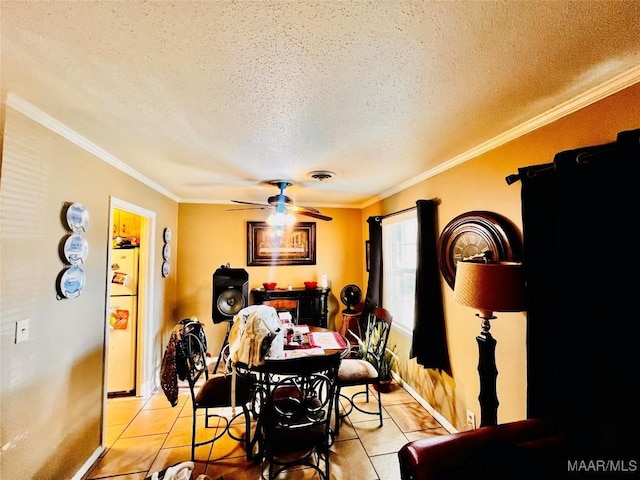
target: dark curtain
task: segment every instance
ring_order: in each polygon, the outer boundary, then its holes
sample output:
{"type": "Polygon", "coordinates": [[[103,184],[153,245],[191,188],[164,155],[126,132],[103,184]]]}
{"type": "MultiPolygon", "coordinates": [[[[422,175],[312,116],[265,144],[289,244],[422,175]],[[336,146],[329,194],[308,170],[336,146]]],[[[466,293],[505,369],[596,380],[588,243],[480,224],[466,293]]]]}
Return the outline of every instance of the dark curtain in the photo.
{"type": "Polygon", "coordinates": [[[382,227],[381,225],[382,217],[378,216],[368,217],[369,230],[370,252],[370,269],[368,278],[368,282],[363,311],[363,319],[368,313],[372,313],[376,307],[382,306],[382,288],[383,284],[382,277],[382,227]]]}
{"type": "Polygon", "coordinates": [[[562,152],[555,156],[553,163],[520,169],[523,224],[524,258],[527,286],[527,417],[558,416],[584,428],[584,438],[593,438],[598,424],[613,436],[602,443],[616,447],[633,445],[637,434],[640,398],[636,392],[640,358],[637,332],[638,314],[635,302],[640,286],[634,270],[638,264],[634,233],[639,204],[637,194],[640,159],[640,130],[619,133],[617,142],[562,152]]]}
{"type": "Polygon", "coordinates": [[[446,334],[440,275],[437,259],[437,241],[438,237],[437,220],[437,202],[433,200],[417,200],[417,209],[418,233],[417,244],[417,260],[415,298],[415,314],[412,345],[409,358],[416,358],[417,363],[425,367],[443,370],[451,376],[451,369],[446,334]]]}

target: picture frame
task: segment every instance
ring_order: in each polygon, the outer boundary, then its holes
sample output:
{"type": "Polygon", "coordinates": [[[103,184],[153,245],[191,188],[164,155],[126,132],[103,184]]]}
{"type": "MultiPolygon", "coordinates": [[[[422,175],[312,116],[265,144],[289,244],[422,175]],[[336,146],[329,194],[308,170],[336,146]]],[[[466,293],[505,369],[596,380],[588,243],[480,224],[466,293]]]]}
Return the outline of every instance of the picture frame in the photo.
{"type": "Polygon", "coordinates": [[[273,227],[264,222],[247,222],[247,266],[308,265],[316,265],[316,222],[299,222],[289,227],[273,227]]]}

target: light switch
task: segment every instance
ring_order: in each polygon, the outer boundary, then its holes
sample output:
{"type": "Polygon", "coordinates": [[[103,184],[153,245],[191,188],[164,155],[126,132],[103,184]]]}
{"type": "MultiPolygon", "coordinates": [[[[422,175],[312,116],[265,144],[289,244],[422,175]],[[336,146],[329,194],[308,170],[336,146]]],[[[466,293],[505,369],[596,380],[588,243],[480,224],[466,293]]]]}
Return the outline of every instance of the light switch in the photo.
{"type": "Polygon", "coordinates": [[[25,319],[16,322],[15,343],[19,343],[28,340],[29,336],[29,319],[25,319]]]}

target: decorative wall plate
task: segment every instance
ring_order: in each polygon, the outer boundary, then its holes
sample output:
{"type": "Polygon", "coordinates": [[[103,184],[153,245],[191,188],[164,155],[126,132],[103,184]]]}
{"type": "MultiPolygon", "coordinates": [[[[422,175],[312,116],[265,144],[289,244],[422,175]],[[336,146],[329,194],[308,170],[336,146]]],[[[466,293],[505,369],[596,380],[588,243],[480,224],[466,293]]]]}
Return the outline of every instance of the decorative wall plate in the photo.
{"type": "Polygon", "coordinates": [[[63,252],[66,259],[71,265],[78,265],[84,262],[88,255],[89,248],[87,240],[79,234],[73,234],[68,237],[64,243],[63,252]]]}
{"type": "Polygon", "coordinates": [[[451,220],[444,228],[438,240],[437,247],[439,268],[448,285],[453,289],[455,284],[456,263],[461,260],[480,259],[487,256],[494,261],[518,261],[522,253],[522,236],[517,227],[507,218],[497,213],[485,211],[471,211],[460,215],[451,220]]]}
{"type": "Polygon", "coordinates": [[[164,229],[163,234],[163,241],[166,243],[170,243],[171,241],[172,233],[171,229],[167,227],[167,228],[164,229]]]}
{"type": "Polygon", "coordinates": [[[74,298],[80,295],[85,286],[86,279],[84,270],[78,266],[72,266],[63,272],[60,278],[58,287],[60,296],[68,298],[74,298]]]}
{"type": "Polygon", "coordinates": [[[89,223],[89,213],[85,206],[79,203],[74,203],[69,205],[66,212],[66,217],[67,223],[71,231],[75,233],[83,233],[87,231],[89,223]]]}
{"type": "Polygon", "coordinates": [[[164,244],[162,250],[162,254],[163,260],[169,260],[169,259],[171,255],[171,248],[170,244],[164,244]]]}
{"type": "Polygon", "coordinates": [[[167,277],[169,275],[170,271],[170,265],[168,261],[164,261],[162,264],[162,275],[163,277],[167,277]]]}

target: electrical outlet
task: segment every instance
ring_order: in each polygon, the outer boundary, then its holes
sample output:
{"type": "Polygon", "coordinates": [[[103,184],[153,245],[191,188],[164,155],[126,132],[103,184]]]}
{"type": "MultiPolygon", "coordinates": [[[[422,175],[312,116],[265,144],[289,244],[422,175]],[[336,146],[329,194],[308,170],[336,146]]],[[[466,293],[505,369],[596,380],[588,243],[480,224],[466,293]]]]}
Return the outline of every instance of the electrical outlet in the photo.
{"type": "Polygon", "coordinates": [[[475,429],[476,427],[476,418],[475,413],[470,410],[467,410],[467,425],[468,429],[475,429]]]}

